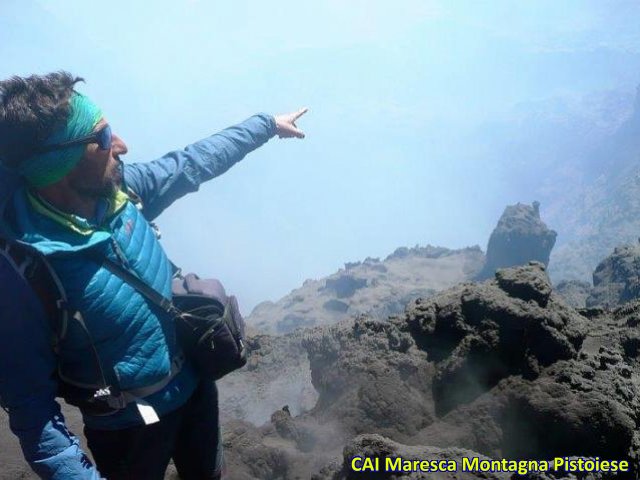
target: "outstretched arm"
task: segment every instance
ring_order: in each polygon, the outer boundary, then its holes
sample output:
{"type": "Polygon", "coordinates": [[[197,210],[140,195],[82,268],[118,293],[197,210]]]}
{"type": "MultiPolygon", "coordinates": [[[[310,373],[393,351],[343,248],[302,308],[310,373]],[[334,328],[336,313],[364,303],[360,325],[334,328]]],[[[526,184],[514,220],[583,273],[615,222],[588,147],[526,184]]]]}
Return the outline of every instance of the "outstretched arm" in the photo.
{"type": "Polygon", "coordinates": [[[245,121],[177,151],[171,152],[159,159],[146,163],[128,164],[124,166],[124,174],[125,184],[139,196],[144,206],[143,211],[147,219],[152,220],[176,200],[188,193],[197,191],[200,184],[224,173],[250,152],[261,146],[276,134],[282,138],[304,138],[304,133],[296,127],[295,121],[308,110],[302,109],[295,113],[273,116],[265,114],[254,115],[245,121]]]}
{"type": "Polygon", "coordinates": [[[0,285],[7,287],[0,289],[0,339],[4,339],[0,349],[0,400],[4,408],[8,410],[10,428],[19,439],[24,456],[34,471],[43,479],[60,480],[67,479],[100,480],[99,474],[79,445],[78,439],[67,429],[58,404],[55,399],[57,383],[53,376],[56,360],[51,345],[51,330],[40,302],[24,279],[17,273],[6,257],[0,254],[0,285]]]}

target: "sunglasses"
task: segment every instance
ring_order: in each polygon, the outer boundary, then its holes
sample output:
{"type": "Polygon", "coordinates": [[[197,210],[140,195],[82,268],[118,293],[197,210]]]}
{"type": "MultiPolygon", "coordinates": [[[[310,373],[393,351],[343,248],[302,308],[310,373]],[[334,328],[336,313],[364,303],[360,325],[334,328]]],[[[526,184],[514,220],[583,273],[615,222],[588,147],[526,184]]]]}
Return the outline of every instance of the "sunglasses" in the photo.
{"type": "Polygon", "coordinates": [[[59,143],[58,144],[46,145],[38,149],[35,153],[45,153],[85,144],[97,143],[100,150],[110,150],[112,143],[112,134],[110,126],[107,124],[99,130],[83,137],[59,143]]]}

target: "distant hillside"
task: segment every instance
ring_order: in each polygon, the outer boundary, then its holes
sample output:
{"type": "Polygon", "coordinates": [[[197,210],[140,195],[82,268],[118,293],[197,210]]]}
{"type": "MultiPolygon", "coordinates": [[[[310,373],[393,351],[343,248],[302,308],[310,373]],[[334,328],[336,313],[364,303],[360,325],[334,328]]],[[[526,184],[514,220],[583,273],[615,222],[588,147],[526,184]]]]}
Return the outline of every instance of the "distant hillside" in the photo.
{"type": "Polygon", "coordinates": [[[247,319],[247,324],[261,332],[281,334],[289,332],[299,327],[309,327],[337,323],[354,315],[365,313],[374,318],[385,318],[389,315],[402,313],[407,303],[419,297],[426,298],[439,291],[471,278],[483,267],[484,255],[478,246],[455,250],[431,246],[416,248],[400,248],[383,260],[368,258],[362,262],[348,263],[336,273],[324,279],[308,281],[277,302],[263,302],[256,307],[247,319]]]}
{"type": "Polygon", "coordinates": [[[583,173],[573,180],[573,184],[564,194],[548,200],[551,208],[545,215],[559,232],[558,245],[552,253],[549,271],[554,280],[564,279],[591,280],[593,270],[602,259],[610,254],[616,246],[625,243],[635,243],[640,235],[640,94],[636,99],[633,112],[624,123],[582,159],[583,173]]]}
{"type": "Polygon", "coordinates": [[[592,282],[592,273],[601,260],[611,254],[616,246],[625,243],[636,243],[640,233],[640,96],[637,91],[617,89],[576,97],[569,96],[544,99],[523,104],[504,118],[485,125],[465,143],[484,146],[477,149],[477,160],[500,170],[504,183],[504,193],[511,201],[540,200],[544,221],[559,234],[550,258],[549,273],[555,284],[564,279],[592,282]]]}

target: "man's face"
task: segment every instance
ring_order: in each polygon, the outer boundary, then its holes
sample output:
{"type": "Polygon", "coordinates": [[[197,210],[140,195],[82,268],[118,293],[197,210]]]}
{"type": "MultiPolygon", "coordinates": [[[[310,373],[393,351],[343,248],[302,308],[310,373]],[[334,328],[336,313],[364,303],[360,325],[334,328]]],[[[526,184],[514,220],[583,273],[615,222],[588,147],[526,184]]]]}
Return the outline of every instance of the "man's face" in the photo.
{"type": "MultiPolygon", "coordinates": [[[[70,186],[80,195],[92,198],[102,198],[111,196],[121,187],[122,177],[119,156],[126,154],[128,150],[126,144],[116,135],[112,133],[112,144],[110,150],[101,150],[95,142],[86,146],[84,155],[78,164],[69,174],[70,186]]],[[[103,117],[93,130],[98,131],[106,125],[107,121],[103,117]]]]}

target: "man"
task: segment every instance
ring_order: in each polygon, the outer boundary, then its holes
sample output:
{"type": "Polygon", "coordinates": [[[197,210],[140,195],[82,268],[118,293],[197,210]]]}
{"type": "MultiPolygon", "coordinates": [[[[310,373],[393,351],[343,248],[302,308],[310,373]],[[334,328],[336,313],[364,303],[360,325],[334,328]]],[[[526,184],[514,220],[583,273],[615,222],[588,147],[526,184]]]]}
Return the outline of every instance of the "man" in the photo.
{"type": "Polygon", "coordinates": [[[149,163],[122,165],[119,158],[127,152],[126,144],[112,131],[100,108],[73,88],[80,79],[62,71],[43,76],[15,77],[0,83],[0,158],[5,167],[18,175],[23,184],[0,200],[0,233],[15,246],[45,257],[63,287],[68,318],[63,331],[57,331],[20,269],[5,252],[0,258],[0,399],[9,415],[11,429],[19,438],[26,460],[43,479],[162,479],[171,457],[183,479],[221,478],[222,458],[215,384],[199,379],[190,364],[182,359],[172,320],[130,285],[95,260],[97,254],[118,262],[164,296],[171,296],[172,268],[149,223],[178,198],[197,189],[201,183],[222,173],[273,136],[304,138],[294,122],[307,110],[274,117],[262,113],[208,138],[149,163]],[[66,427],[55,398],[61,384],[69,392],[74,387],[95,392],[96,403],[79,402],[89,447],[98,466],[96,470],[66,427]],[[106,410],[94,409],[95,405],[109,405],[106,410]],[[129,395],[122,405],[123,391],[129,395]]]}

